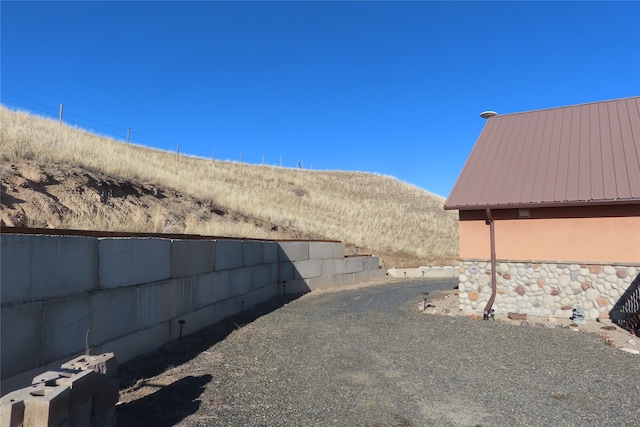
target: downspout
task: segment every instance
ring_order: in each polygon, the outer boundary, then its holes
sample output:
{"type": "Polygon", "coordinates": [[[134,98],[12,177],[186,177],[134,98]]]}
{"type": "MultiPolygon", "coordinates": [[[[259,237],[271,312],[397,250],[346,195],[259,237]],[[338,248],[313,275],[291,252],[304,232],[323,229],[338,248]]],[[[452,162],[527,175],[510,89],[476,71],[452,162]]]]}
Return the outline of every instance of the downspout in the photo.
{"type": "Polygon", "coordinates": [[[488,320],[491,312],[491,308],[495,299],[497,292],[496,265],[495,236],[494,219],[492,215],[491,211],[488,207],[486,210],[487,221],[486,219],[486,224],[490,226],[490,234],[491,256],[491,266],[492,292],[488,302],[484,310],[483,320],[488,320]]]}

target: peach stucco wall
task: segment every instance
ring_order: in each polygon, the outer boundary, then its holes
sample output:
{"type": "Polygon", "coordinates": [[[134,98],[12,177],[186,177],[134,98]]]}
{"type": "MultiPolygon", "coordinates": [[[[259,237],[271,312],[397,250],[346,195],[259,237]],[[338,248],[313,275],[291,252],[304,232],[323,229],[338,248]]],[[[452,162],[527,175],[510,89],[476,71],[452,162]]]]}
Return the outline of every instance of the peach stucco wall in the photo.
{"type": "MultiPolygon", "coordinates": [[[[636,263],[640,262],[640,216],[625,217],[563,218],[529,219],[507,219],[495,221],[496,245],[496,257],[500,259],[577,261],[590,262],[627,262],[636,263]]],[[[472,220],[459,222],[460,258],[490,258],[490,227],[480,220],[472,220]]]]}

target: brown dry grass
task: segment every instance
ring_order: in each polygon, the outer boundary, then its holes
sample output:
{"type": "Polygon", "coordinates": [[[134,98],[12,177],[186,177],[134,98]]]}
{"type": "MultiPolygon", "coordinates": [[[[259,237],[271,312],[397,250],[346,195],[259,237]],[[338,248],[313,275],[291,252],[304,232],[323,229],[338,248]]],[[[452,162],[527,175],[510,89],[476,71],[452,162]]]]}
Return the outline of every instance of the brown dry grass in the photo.
{"type": "MultiPolygon", "coordinates": [[[[92,134],[51,120],[0,107],[0,158],[5,169],[19,162],[46,165],[69,165],[100,173],[117,180],[161,187],[199,201],[203,205],[234,212],[236,216],[255,219],[254,223],[244,221],[225,221],[195,212],[185,214],[180,229],[169,231],[237,237],[278,238],[265,224],[272,224],[277,228],[297,230],[308,236],[339,240],[354,246],[366,248],[376,253],[389,253],[425,263],[450,263],[458,257],[457,214],[443,210],[444,199],[391,177],[359,172],[317,171],[261,166],[201,159],[124,143],[92,134]]],[[[77,204],[56,226],[70,228],[165,232],[166,216],[172,214],[163,205],[130,207],[125,212],[98,208],[87,201],[86,205],[77,204]]]]}

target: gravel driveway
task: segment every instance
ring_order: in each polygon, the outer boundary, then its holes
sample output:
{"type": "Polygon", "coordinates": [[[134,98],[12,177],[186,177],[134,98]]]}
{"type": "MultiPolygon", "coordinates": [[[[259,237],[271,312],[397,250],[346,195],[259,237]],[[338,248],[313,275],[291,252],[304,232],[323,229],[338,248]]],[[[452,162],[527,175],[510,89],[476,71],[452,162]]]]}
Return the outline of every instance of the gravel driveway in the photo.
{"type": "Polygon", "coordinates": [[[454,288],[458,281],[429,280],[394,282],[338,292],[311,293],[274,310],[269,306],[238,316],[123,365],[120,370],[122,393],[116,412],[120,425],[252,426],[640,426],[640,358],[607,346],[595,335],[556,329],[516,327],[495,322],[422,314],[415,309],[425,291],[454,288]]]}

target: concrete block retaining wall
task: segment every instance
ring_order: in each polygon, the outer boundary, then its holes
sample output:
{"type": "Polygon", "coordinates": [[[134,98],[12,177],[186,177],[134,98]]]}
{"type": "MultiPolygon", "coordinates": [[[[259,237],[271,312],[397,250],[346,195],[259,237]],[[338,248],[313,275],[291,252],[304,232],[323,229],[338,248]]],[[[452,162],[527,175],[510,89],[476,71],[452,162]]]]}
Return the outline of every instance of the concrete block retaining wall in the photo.
{"type": "Polygon", "coordinates": [[[180,330],[186,335],[283,293],[302,293],[326,288],[384,279],[387,273],[380,268],[377,257],[344,258],[343,243],[305,241],[283,242],[226,240],[178,240],[158,238],[102,238],[92,237],[1,234],[0,238],[1,358],[2,394],[24,386],[40,371],[59,366],[62,362],[91,348],[91,353],[114,352],[120,363],[155,349],[179,336],[180,330]]]}
{"type": "MultiPolygon", "coordinates": [[[[583,306],[587,319],[605,318],[635,278],[640,272],[640,265],[596,264],[587,264],[552,262],[523,262],[498,259],[496,272],[497,278],[497,292],[493,307],[498,313],[516,312],[534,315],[546,315],[569,318],[577,305],[583,306]]],[[[472,312],[483,312],[491,294],[491,260],[462,260],[460,264],[459,270],[460,309],[472,312]]]]}

